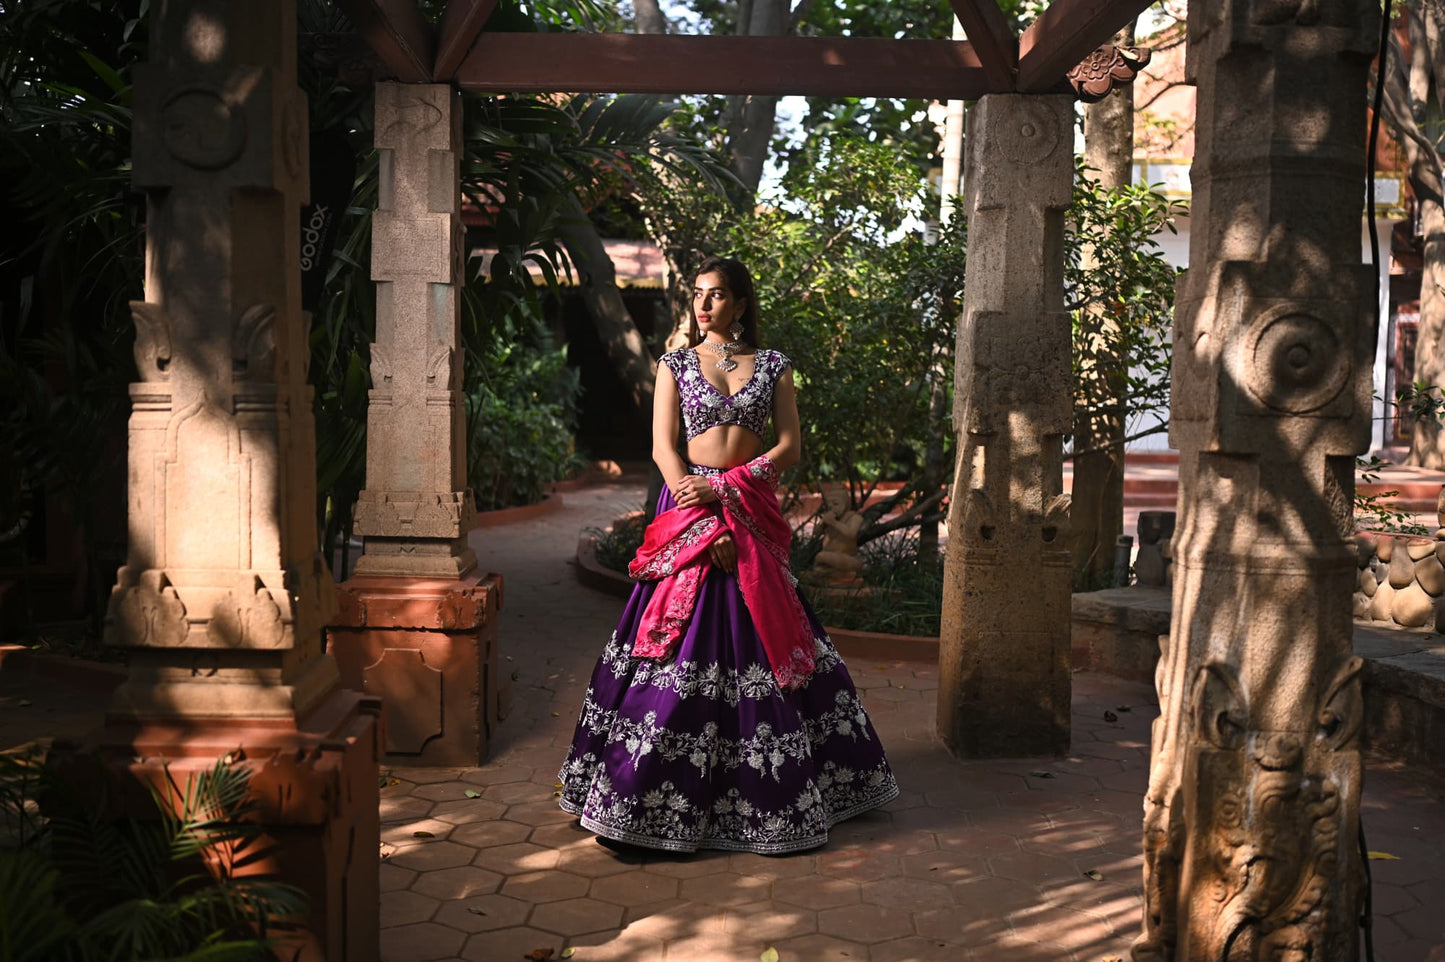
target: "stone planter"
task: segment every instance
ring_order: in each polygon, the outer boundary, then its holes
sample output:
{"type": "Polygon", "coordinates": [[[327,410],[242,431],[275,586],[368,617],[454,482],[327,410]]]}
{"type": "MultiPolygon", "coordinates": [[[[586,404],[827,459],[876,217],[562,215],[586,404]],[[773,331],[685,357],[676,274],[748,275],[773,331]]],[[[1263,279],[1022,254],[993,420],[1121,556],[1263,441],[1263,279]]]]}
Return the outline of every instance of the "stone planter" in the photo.
{"type": "Polygon", "coordinates": [[[1431,537],[1364,531],[1356,533],[1358,577],[1354,595],[1354,615],[1356,620],[1392,624],[1409,628],[1426,628],[1438,631],[1445,630],[1445,527],[1431,537]]]}

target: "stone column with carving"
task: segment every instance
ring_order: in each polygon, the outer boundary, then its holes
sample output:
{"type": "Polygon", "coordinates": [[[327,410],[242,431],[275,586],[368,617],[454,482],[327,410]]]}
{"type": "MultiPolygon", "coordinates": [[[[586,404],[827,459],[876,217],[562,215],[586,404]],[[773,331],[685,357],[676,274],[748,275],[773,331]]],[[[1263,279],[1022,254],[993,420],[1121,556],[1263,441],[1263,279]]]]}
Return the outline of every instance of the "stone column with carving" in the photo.
{"type": "Polygon", "coordinates": [[[479,572],[466,538],[476,519],[473,498],[467,484],[459,310],[464,273],[465,237],[461,215],[462,105],[460,94],[448,85],[381,83],[376,86],[375,139],[380,165],[379,205],[373,216],[372,277],[376,284],[376,341],[372,346],[367,445],[367,481],[354,510],[355,528],[365,541],[353,578],[341,586],[341,613],[329,632],[346,684],[384,697],[388,759],[405,764],[475,765],[482,761],[497,712],[497,612],[501,597],[501,576],[479,572]]]}
{"type": "Polygon", "coordinates": [[[147,196],[145,301],[133,303],[139,381],[131,386],[128,495],[129,548],[107,611],[106,642],[128,649],[129,671],[94,742],[107,771],[122,782],[182,779],[228,754],[251,765],[263,820],[279,844],[272,864],[310,891],[314,915],[299,956],[308,959],[375,959],[377,948],[377,704],[339,687],[338,665],[323,652],[321,630],[335,608],[334,585],[316,547],[315,434],[306,368],[309,356],[307,322],[300,305],[299,210],[307,192],[308,107],[296,79],[296,9],[289,0],[210,0],[156,4],[151,23],[151,60],[136,72],[133,184],[147,196]]]}
{"type": "Polygon", "coordinates": [[[371,347],[372,388],[368,413],[366,485],[355,507],[355,531],[365,539],[364,552],[355,569],[358,575],[458,578],[475,567],[475,557],[465,541],[476,514],[466,477],[459,310],[465,249],[461,209],[462,107],[460,93],[446,85],[380,83],[376,86],[375,139],[380,164],[378,209],[373,213],[372,278],[376,283],[376,341],[371,347]]]}
{"type": "Polygon", "coordinates": [[[1354,962],[1363,871],[1356,842],[1361,785],[1361,660],[1352,654],[1351,602],[1357,556],[1352,541],[1353,456],[1367,449],[1370,433],[1375,279],[1361,263],[1361,223],[1365,178],[1366,73],[1377,41],[1379,6],[1366,0],[1238,0],[1190,7],[1188,73],[1199,89],[1190,269],[1180,282],[1175,319],[1171,437],[1180,454],[1180,512],[1174,538],[1173,622],[1157,673],[1160,702],[1145,809],[1145,925],[1132,953],[1136,960],[1303,959],[1354,962]]]}
{"type": "Polygon", "coordinates": [[[1071,428],[1071,325],[1064,307],[1064,214],[1070,202],[1073,166],[1072,97],[998,94],[983,97],[969,114],[965,200],[970,229],[966,294],[956,353],[955,420],[958,456],[949,517],[950,545],[946,556],[937,727],[952,752],[971,757],[1045,755],[1066,753],[1070,737],[1070,555],[1067,542],[1068,498],[1062,492],[1062,438],[1071,428]]]}

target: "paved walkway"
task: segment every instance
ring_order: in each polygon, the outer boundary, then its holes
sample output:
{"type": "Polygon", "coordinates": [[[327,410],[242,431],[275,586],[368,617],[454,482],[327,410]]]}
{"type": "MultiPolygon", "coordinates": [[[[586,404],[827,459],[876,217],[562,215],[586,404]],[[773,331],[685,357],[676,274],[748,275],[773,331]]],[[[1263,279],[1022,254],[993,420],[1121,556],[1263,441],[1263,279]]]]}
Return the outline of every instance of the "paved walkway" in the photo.
{"type": "MultiPolygon", "coordinates": [[[[816,852],[777,858],[711,852],[689,857],[620,853],[602,847],[554,804],[555,779],[592,665],[622,606],[617,599],[576,586],[570,567],[579,530],[638,506],[641,487],[621,485],[567,493],[565,510],[540,520],[479,532],[472,539],[483,565],[507,576],[501,627],[505,668],[512,672],[509,706],[492,761],[476,770],[394,769],[383,789],[382,954],[387,962],[461,959],[498,962],[572,948],[577,962],[749,962],[774,947],[783,962],[960,962],[971,959],[1016,962],[1097,962],[1125,958],[1140,921],[1139,803],[1145,784],[1153,690],[1100,675],[1075,674],[1074,752],[1060,761],[958,762],[932,736],[936,680],[932,666],[901,662],[850,665],[905,792],[894,804],[834,828],[829,844],[816,852]]],[[[1399,858],[1375,861],[1376,958],[1384,962],[1445,962],[1445,779],[1375,762],[1366,783],[1365,814],[1370,848],[1399,858]]]]}

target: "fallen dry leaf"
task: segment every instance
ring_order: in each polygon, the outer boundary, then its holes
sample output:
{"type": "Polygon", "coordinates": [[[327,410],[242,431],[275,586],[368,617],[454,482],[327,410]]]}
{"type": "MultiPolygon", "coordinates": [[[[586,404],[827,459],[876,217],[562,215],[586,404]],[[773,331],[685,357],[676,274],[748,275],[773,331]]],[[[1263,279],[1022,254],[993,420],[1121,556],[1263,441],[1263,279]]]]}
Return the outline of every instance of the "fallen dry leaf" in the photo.
{"type": "Polygon", "coordinates": [[[1027,773],[1030,777],[1045,779],[1050,779],[1055,777],[1054,773],[1044,770],[1032,770],[1027,773]]]}
{"type": "Polygon", "coordinates": [[[1096,881],[1102,881],[1104,877],[1103,873],[1095,869],[1090,869],[1083,873],[1084,876],[1096,881]]]}
{"type": "Polygon", "coordinates": [[[469,789],[464,792],[465,797],[470,799],[481,798],[481,793],[475,790],[469,789]]]}
{"type": "Polygon", "coordinates": [[[778,962],[779,958],[779,954],[775,947],[769,946],[761,954],[759,958],[760,962],[778,962]]]}
{"type": "Polygon", "coordinates": [[[575,955],[576,951],[575,947],[566,947],[560,953],[559,958],[563,959],[567,959],[571,958],[575,955]]]}
{"type": "Polygon", "coordinates": [[[1367,857],[1371,860],[1400,860],[1400,857],[1389,852],[1374,850],[1370,850],[1367,857]]]}
{"type": "Polygon", "coordinates": [[[415,838],[424,839],[433,838],[435,837],[434,833],[422,830],[412,832],[412,836],[415,838]]]}
{"type": "Polygon", "coordinates": [[[1120,705],[1116,706],[1116,710],[1122,713],[1126,713],[1131,711],[1131,706],[1127,705],[1120,705]]]}
{"type": "Polygon", "coordinates": [[[1118,716],[1113,711],[1105,710],[1103,714],[1104,721],[1112,723],[1118,721],[1118,716]]]}
{"type": "Polygon", "coordinates": [[[534,948],[523,957],[534,962],[544,962],[554,956],[555,949],[551,947],[546,947],[542,948],[534,948]]]}

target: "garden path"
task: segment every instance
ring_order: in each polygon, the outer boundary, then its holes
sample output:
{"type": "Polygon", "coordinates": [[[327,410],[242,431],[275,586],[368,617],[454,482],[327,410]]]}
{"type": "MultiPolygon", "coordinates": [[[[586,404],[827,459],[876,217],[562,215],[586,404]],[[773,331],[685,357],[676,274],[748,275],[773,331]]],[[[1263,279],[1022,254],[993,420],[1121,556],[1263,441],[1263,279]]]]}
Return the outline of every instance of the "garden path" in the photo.
{"type": "MultiPolygon", "coordinates": [[[[574,948],[576,962],[751,962],[773,947],[783,962],[959,962],[966,959],[1052,962],[1122,960],[1140,923],[1140,802],[1146,779],[1149,725],[1156,712],[1151,688],[1088,672],[1074,675],[1074,751],[1059,761],[956,761],[933,738],[935,670],[923,663],[869,662],[850,666],[905,791],[884,809],[837,826],[822,850],[779,858],[711,852],[689,857],[614,853],[555,806],[555,779],[593,663],[621,608],[618,599],[577,586],[570,569],[579,531],[638,506],[642,486],[621,484],[566,493],[563,510],[541,519],[475,533],[472,540],[484,568],[506,573],[501,633],[509,708],[491,760],[479,770],[393,769],[383,790],[382,951],[386,962],[521,960],[535,950],[574,948]]],[[[1445,962],[1445,778],[1375,760],[1368,771],[1364,808],[1371,848],[1399,858],[1374,861],[1377,958],[1389,962],[1445,962]]]]}

